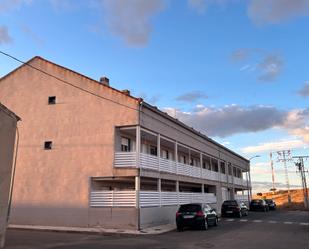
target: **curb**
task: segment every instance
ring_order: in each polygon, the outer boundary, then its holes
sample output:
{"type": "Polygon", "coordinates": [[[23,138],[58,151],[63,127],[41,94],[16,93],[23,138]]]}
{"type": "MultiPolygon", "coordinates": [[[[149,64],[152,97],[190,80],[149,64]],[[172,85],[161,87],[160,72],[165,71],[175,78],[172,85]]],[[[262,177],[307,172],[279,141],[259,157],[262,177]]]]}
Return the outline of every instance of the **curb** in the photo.
{"type": "Polygon", "coordinates": [[[45,231],[49,232],[70,233],[96,234],[116,234],[137,235],[157,235],[169,232],[175,230],[175,226],[167,225],[165,226],[155,227],[144,229],[139,231],[135,230],[127,230],[115,229],[93,228],[71,227],[60,227],[44,226],[22,225],[17,225],[13,224],[8,226],[8,229],[21,230],[45,231]]]}

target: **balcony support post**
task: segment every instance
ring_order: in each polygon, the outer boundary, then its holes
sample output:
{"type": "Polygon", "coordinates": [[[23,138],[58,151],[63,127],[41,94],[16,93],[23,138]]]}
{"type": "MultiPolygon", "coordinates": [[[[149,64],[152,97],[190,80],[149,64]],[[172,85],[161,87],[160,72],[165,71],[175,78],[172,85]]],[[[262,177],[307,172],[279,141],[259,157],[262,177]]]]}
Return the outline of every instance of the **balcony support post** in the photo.
{"type": "Polygon", "coordinates": [[[162,205],[161,196],[161,178],[158,178],[157,181],[157,190],[159,194],[159,207],[163,206],[162,205]]]}
{"type": "Polygon", "coordinates": [[[161,155],[161,136],[159,133],[157,136],[157,149],[158,165],[158,171],[160,171],[160,167],[161,155]]]}
{"type": "Polygon", "coordinates": [[[140,160],[141,144],[141,131],[140,126],[136,126],[136,164],[137,168],[140,168],[140,160]]]}
{"type": "Polygon", "coordinates": [[[175,152],[175,158],[176,170],[176,174],[178,174],[178,144],[176,140],[175,142],[175,150],[174,148],[175,152]]]}
{"type": "MultiPolygon", "coordinates": [[[[200,178],[202,178],[203,162],[203,156],[201,152],[200,154],[200,178]]],[[[203,188],[204,190],[204,187],[203,188]]]]}

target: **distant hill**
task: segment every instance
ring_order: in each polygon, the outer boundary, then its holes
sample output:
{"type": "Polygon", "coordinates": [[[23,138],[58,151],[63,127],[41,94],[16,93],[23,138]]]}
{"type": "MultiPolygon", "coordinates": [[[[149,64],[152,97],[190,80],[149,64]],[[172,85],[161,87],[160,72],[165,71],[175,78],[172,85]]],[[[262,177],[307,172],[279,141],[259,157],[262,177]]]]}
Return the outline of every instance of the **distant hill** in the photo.
{"type": "Polygon", "coordinates": [[[273,192],[268,192],[262,193],[262,196],[260,196],[254,195],[253,198],[258,198],[273,199],[276,203],[279,208],[289,209],[296,210],[294,209],[299,209],[303,210],[304,208],[303,195],[303,190],[301,189],[292,189],[291,191],[290,189],[291,199],[292,203],[290,205],[288,202],[288,191],[286,190],[282,190],[276,191],[273,195],[273,192]]]}

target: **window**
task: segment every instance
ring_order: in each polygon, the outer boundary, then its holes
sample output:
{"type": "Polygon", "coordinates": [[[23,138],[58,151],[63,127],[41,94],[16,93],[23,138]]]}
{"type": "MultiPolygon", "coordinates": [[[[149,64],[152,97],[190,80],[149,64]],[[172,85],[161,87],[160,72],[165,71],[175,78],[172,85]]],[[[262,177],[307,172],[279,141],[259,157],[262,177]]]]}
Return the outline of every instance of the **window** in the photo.
{"type": "Polygon", "coordinates": [[[128,138],[122,137],[121,140],[121,151],[124,152],[129,152],[131,149],[131,140],[128,138]]]}
{"type": "Polygon", "coordinates": [[[184,155],[180,155],[179,158],[179,162],[185,164],[186,164],[186,157],[184,155]]]}
{"type": "Polygon", "coordinates": [[[204,161],[205,165],[205,169],[210,170],[211,170],[211,166],[210,157],[205,157],[204,161]]]}
{"type": "Polygon", "coordinates": [[[213,158],[211,158],[212,169],[213,171],[218,172],[218,160],[213,158]]]}
{"type": "Polygon", "coordinates": [[[49,96],[48,99],[48,104],[51,105],[56,104],[56,96],[49,96]]]}
{"type": "Polygon", "coordinates": [[[169,159],[169,152],[166,150],[162,150],[162,158],[167,159],[169,159]]]}
{"type": "Polygon", "coordinates": [[[232,167],[231,163],[228,163],[228,174],[231,175],[232,175],[232,167]]]}
{"type": "Polygon", "coordinates": [[[150,154],[156,156],[157,156],[157,147],[155,146],[150,145],[150,154]]]}
{"type": "Polygon", "coordinates": [[[44,144],[44,149],[47,150],[51,150],[52,148],[52,141],[45,141],[44,144]]]}
{"type": "Polygon", "coordinates": [[[222,174],[225,174],[225,162],[222,162],[221,160],[220,165],[220,170],[222,174]]]}

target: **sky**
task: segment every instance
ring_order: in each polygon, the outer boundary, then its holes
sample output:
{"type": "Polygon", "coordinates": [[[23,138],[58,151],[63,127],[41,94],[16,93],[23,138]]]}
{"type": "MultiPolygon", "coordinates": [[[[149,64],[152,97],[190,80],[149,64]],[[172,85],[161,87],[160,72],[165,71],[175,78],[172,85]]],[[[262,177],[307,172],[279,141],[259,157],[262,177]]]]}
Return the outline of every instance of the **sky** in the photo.
{"type": "MultiPolygon", "coordinates": [[[[251,174],[255,191],[265,191],[271,187],[270,152],[273,152],[276,187],[280,189],[286,188],[283,163],[277,161],[277,150],[291,150],[291,156],[302,155],[309,155],[309,73],[308,66],[309,36],[309,0],[0,0],[0,50],[26,61],[37,55],[96,79],[106,75],[110,80],[110,84],[117,89],[129,89],[134,96],[140,97],[247,158],[259,155],[251,160],[251,174]]],[[[0,54],[0,77],[15,69],[20,64],[0,54]]],[[[288,164],[289,180],[292,188],[300,186],[300,176],[291,160],[288,164]]]]}

